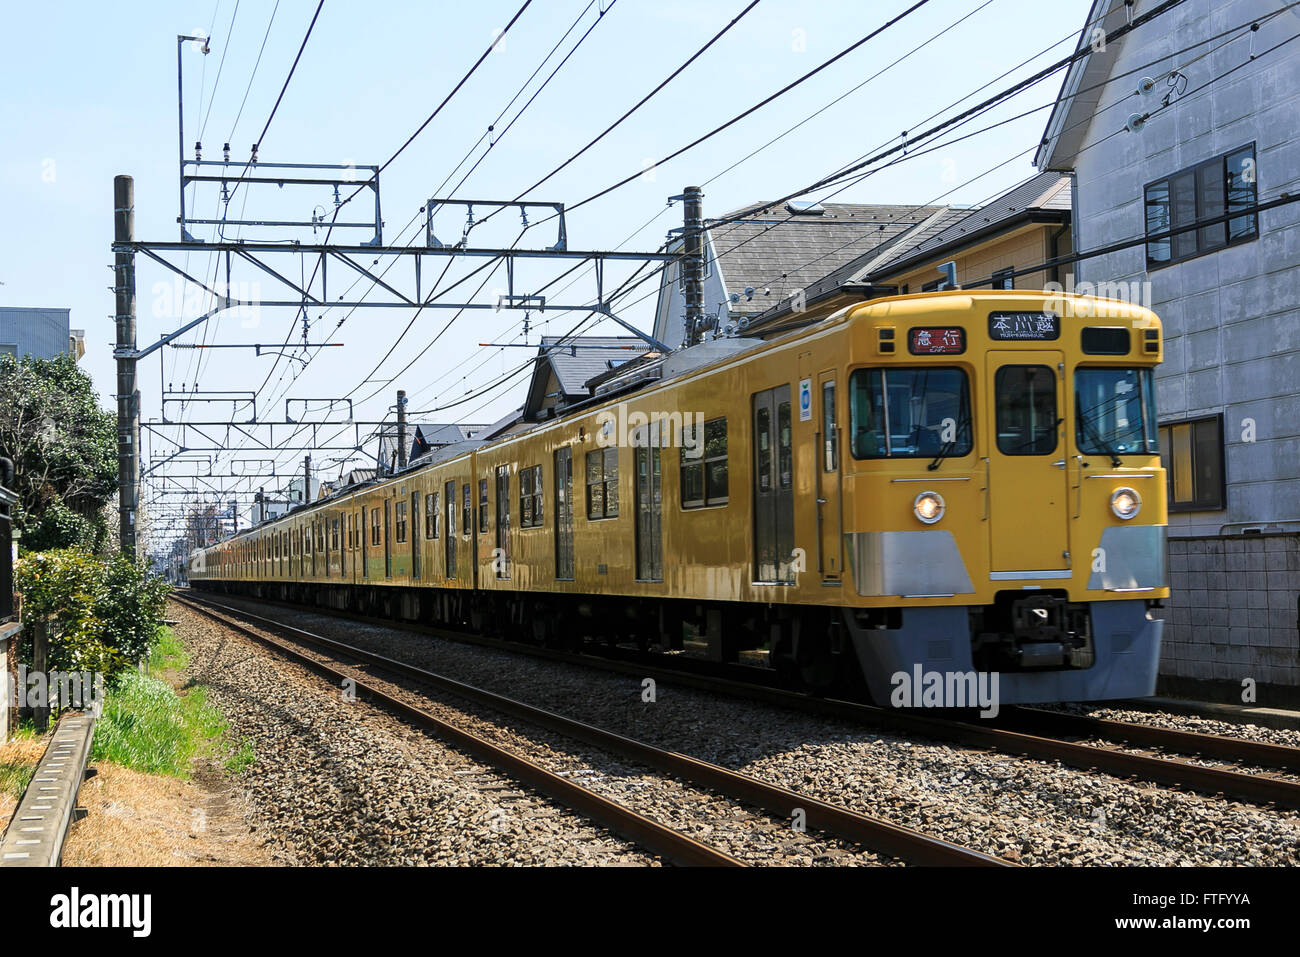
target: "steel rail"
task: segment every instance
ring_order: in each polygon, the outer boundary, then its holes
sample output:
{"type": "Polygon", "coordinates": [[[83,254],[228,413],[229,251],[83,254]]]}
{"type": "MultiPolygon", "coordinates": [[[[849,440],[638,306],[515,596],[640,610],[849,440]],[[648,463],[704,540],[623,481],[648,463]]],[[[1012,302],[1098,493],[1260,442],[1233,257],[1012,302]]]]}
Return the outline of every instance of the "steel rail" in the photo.
{"type": "Polygon", "coordinates": [[[459,749],[470,753],[620,835],[677,864],[689,866],[745,866],[743,862],[549,771],[524,757],[492,743],[382,690],[376,685],[358,678],[354,672],[336,668],[286,643],[234,621],[191,598],[172,595],[181,603],[319,673],[352,682],[371,699],[413,723],[433,731],[459,749]]]}
{"type": "Polygon", "coordinates": [[[1013,866],[1009,862],[748,776],[685,754],[665,749],[417,667],[411,664],[244,610],[201,598],[173,596],[184,603],[221,608],[293,634],[309,642],[433,686],[450,693],[652,767],[700,787],[708,788],[783,818],[801,809],[807,826],[859,843],[885,854],[922,865],[943,866],[1013,866]]]}
{"type": "Polygon", "coordinates": [[[1158,747],[1236,762],[1242,762],[1300,773],[1300,748],[1220,735],[1147,725],[1136,722],[1049,711],[1036,708],[1016,707],[1011,711],[1010,720],[1018,726],[1043,729],[1051,733],[1095,737],[1146,747],[1158,747]]]}
{"type": "Polygon", "coordinates": [[[536,656],[640,676],[660,678],[713,692],[820,715],[837,717],[896,732],[923,734],[937,740],[1045,760],[1088,771],[1099,771],[1241,800],[1250,803],[1272,803],[1289,809],[1300,809],[1300,784],[1276,778],[1196,765],[1177,759],[1125,752],[954,719],[832,698],[819,697],[775,687],[694,673],[660,664],[540,648],[514,641],[493,639],[441,627],[431,627],[328,609],[324,610],[265,599],[230,596],[240,599],[360,620],[398,629],[498,648],[504,647],[536,656]]]}

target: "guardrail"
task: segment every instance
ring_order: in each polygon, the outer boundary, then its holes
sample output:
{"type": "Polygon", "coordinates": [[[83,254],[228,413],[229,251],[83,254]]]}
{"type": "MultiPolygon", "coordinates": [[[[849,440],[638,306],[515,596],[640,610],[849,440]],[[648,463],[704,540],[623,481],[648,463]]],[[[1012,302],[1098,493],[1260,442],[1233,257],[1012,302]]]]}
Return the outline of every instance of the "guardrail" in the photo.
{"type": "Polygon", "coordinates": [[[51,867],[60,865],[64,843],[72,823],[79,818],[76,802],[81,782],[86,777],[96,716],[93,712],[70,712],[60,716],[51,740],[0,841],[0,867],[51,867]]]}

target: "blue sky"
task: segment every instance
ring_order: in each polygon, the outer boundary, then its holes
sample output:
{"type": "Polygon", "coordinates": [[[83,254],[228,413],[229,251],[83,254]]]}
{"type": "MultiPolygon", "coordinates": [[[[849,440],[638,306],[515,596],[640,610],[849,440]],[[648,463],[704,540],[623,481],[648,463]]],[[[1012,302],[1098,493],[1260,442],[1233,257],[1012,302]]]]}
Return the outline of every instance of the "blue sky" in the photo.
{"type": "MultiPolygon", "coordinates": [[[[73,326],[87,330],[86,368],[107,404],[113,386],[110,249],[113,175],[135,176],[137,237],[177,239],[176,34],[211,31],[211,53],[183,49],[187,151],[203,129],[204,159],[215,159],[233,129],[232,158],[242,160],[263,126],[317,4],[314,0],[279,0],[248,0],[226,1],[59,3],[9,5],[1,41],[0,157],[0,305],[71,306],[73,326]]],[[[787,193],[882,145],[1036,51],[1064,41],[990,90],[1069,52],[1088,10],[1086,0],[935,0],[802,86],[693,151],[568,217],[570,247],[656,249],[681,217],[664,202],[687,184],[705,184],[706,216],[787,193]],[[966,14],[964,22],[791,134],[710,183],[716,174],[966,14]],[[628,235],[663,210],[644,232],[628,235]]],[[[262,161],[377,164],[385,161],[444,97],[519,6],[515,0],[470,3],[328,0],[259,153],[262,161]]],[[[572,204],[675,149],[766,96],[911,5],[905,2],[764,0],[697,62],[621,127],[529,198],[572,204]]],[[[572,153],[658,83],[746,5],[743,0],[695,2],[596,1],[529,93],[604,8],[602,21],[459,191],[472,198],[511,198],[572,153]]],[[[398,234],[585,7],[589,0],[537,0],[445,110],[381,177],[386,242],[411,239],[398,234]]],[[[355,411],[360,418],[382,419],[398,386],[408,389],[418,410],[473,396],[473,400],[428,419],[490,421],[517,405],[523,385],[478,396],[478,389],[526,359],[524,349],[480,349],[481,342],[522,341],[519,312],[468,312],[401,378],[355,411]]],[[[966,186],[964,181],[1037,143],[1047,118],[1046,109],[993,132],[897,165],[837,195],[838,201],[925,203],[960,185],[944,202],[974,204],[1032,174],[1031,153],[966,186]]],[[[282,360],[258,406],[263,415],[282,416],[284,398],[341,395],[359,384],[411,319],[401,310],[359,310],[335,334],[344,347],[323,350],[308,364],[282,360]]],[[[251,390],[263,381],[274,360],[241,350],[191,351],[164,349],[161,381],[209,390],[251,390]]],[[[194,316],[159,285],[171,277],[142,260],[137,281],[142,346],[194,316]]],[[[208,325],[208,342],[284,341],[294,310],[263,310],[255,325],[230,318],[208,325]]],[[[426,309],[359,398],[403,368],[452,314],[426,309]]],[[[247,214],[306,218],[327,196],[251,194],[247,214]]],[[[156,355],[140,366],[144,418],[159,415],[160,369],[156,355]]],[[[1059,88],[1059,74],[989,117],[989,121],[1050,102],[1059,88]]],[[[518,230],[504,215],[474,235],[484,245],[510,245],[518,230]]],[[[579,317],[549,313],[531,317],[531,335],[567,331],[579,317]]],[[[336,329],[341,310],[308,310],[313,342],[336,329]]],[[[568,267],[549,263],[529,267],[524,279],[540,284],[568,267]]],[[[566,302],[590,301],[595,286],[586,278],[569,289],[566,302]]],[[[624,314],[648,329],[652,296],[624,314]]],[[[195,273],[212,268],[210,254],[197,248],[188,261],[195,273]]],[[[212,193],[197,197],[201,209],[217,205],[212,193]]],[[[209,418],[216,410],[194,406],[189,414],[209,418]]],[[[505,284],[503,270],[481,296],[505,284]]],[[[449,280],[469,270],[454,263],[449,280]]]]}

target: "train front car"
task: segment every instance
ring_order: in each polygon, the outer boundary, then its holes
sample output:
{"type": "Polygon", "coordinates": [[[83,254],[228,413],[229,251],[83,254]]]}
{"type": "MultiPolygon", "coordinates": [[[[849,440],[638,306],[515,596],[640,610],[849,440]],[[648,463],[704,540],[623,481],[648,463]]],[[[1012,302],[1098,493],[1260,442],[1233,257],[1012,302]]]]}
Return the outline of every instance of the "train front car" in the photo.
{"type": "Polygon", "coordinates": [[[872,697],[881,704],[962,706],[976,703],[947,700],[952,691],[992,685],[999,703],[1096,700],[1154,694],[1162,626],[1150,609],[1168,594],[1165,569],[1166,482],[1157,445],[1153,369],[1162,357],[1161,323],[1148,309],[1118,301],[1037,293],[964,291],[875,301],[853,310],[844,485],[844,533],[855,606],[845,614],[872,697]]]}

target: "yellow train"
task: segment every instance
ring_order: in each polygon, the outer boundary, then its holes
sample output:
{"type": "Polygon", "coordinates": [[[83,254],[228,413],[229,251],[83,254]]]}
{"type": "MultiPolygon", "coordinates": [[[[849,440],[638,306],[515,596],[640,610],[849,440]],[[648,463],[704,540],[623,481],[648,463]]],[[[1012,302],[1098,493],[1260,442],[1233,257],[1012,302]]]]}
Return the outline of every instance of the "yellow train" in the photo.
{"type": "Polygon", "coordinates": [[[1000,702],[1088,700],[1153,694],[1162,624],[1149,610],[1165,597],[1166,480],[1157,444],[1153,373],[1163,348],[1159,319],[1142,307],[1118,301],[1023,291],[951,291],[871,300],[769,340],[721,339],[626,367],[586,404],[499,440],[446,447],[394,476],[349,489],[194,554],[190,577],[194,586],[565,641],[586,635],[662,649],[681,648],[687,625],[720,662],[755,657],[818,688],[848,679],[863,681],[874,701],[899,703],[898,689],[914,678],[997,674],[1000,702]]]}

